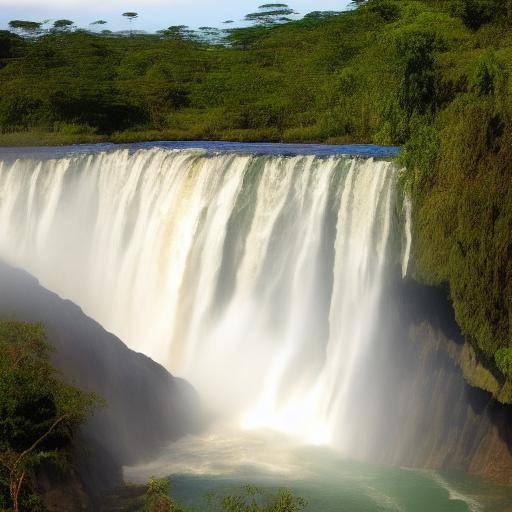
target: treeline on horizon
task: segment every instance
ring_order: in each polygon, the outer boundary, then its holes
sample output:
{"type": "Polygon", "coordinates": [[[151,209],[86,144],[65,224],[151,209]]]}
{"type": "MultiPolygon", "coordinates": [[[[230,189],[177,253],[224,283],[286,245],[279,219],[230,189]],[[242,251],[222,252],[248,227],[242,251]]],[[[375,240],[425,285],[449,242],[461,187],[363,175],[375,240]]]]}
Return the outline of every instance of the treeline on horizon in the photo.
{"type": "MultiPolygon", "coordinates": [[[[404,147],[401,159],[407,170],[403,184],[414,203],[414,277],[424,282],[448,287],[458,323],[475,350],[477,362],[468,362],[467,377],[472,384],[488,390],[503,402],[512,402],[512,92],[512,0],[368,0],[348,13],[314,13],[298,20],[260,17],[254,25],[230,30],[222,41],[191,38],[184,27],[171,27],[160,34],[117,37],[84,31],[58,30],[36,37],[25,37],[9,32],[0,33],[0,145],[115,141],[120,142],[165,139],[399,144],[404,147]]],[[[289,8],[266,3],[259,12],[289,8]]]]}

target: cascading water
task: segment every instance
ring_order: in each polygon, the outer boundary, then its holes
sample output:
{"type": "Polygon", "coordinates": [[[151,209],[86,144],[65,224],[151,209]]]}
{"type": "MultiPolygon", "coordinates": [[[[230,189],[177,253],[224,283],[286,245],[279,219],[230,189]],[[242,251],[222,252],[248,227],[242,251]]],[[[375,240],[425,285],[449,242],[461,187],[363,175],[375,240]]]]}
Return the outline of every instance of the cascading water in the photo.
{"type": "Polygon", "coordinates": [[[247,427],[271,427],[309,442],[333,444],[348,451],[359,426],[354,411],[354,387],[359,385],[374,343],[378,343],[377,324],[391,242],[397,170],[389,161],[338,156],[270,156],[154,148],[131,151],[127,149],[36,161],[29,158],[0,162],[0,256],[35,275],[43,285],[78,304],[91,316],[133,348],[146,353],[178,375],[186,377],[197,387],[207,404],[224,416],[235,417],[247,427]]]}

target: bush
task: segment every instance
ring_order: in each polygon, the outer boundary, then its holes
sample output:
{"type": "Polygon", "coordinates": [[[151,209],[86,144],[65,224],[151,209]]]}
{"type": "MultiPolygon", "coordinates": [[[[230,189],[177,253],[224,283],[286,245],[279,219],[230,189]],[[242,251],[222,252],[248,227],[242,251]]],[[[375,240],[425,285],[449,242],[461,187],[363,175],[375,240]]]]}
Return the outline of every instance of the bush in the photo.
{"type": "MultiPolygon", "coordinates": [[[[274,493],[268,493],[257,487],[250,485],[241,486],[240,492],[232,494],[219,494],[212,492],[207,495],[208,509],[220,512],[301,512],[306,509],[307,503],[303,498],[294,496],[288,489],[282,489],[274,493]]],[[[186,508],[176,502],[170,495],[170,484],[168,480],[152,477],[149,481],[142,499],[144,504],[139,512],[187,512],[186,508]]]]}
{"type": "Polygon", "coordinates": [[[452,5],[451,10],[453,15],[461,18],[465,25],[472,30],[477,30],[483,25],[488,23],[492,20],[502,17],[507,13],[505,3],[503,0],[455,0],[452,5]]]}
{"type": "Polygon", "coordinates": [[[512,379],[512,348],[504,348],[498,350],[495,355],[495,361],[498,368],[503,375],[507,377],[512,379]]]}
{"type": "Polygon", "coordinates": [[[62,460],[76,430],[86,419],[97,402],[97,398],[63,382],[49,362],[50,347],[47,343],[42,325],[11,321],[0,321],[0,424],[0,503],[16,512],[20,510],[36,510],[37,497],[33,492],[34,471],[40,464],[62,460]]]}
{"type": "Polygon", "coordinates": [[[270,494],[259,488],[251,485],[247,485],[242,487],[238,493],[225,496],[210,495],[210,503],[218,510],[222,512],[302,512],[307,507],[307,502],[303,498],[294,496],[288,489],[282,489],[274,494],[270,494]]]}
{"type": "Polygon", "coordinates": [[[367,5],[367,9],[369,12],[377,14],[381,17],[387,22],[396,21],[400,16],[400,10],[398,5],[396,1],[390,0],[369,0],[367,5]]]}
{"type": "Polygon", "coordinates": [[[158,479],[154,477],[149,480],[143,499],[144,504],[140,512],[184,512],[184,509],[173,500],[169,495],[170,489],[170,484],[168,480],[164,479],[158,479]]]}

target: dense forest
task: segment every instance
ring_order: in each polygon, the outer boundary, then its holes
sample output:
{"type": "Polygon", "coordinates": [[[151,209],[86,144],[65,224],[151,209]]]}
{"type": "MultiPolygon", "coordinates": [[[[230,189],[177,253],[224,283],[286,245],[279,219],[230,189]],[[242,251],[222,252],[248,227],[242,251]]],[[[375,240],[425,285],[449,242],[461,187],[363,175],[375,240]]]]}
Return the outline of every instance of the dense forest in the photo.
{"type": "MultiPolygon", "coordinates": [[[[369,0],[344,13],[315,12],[294,20],[287,7],[277,8],[277,18],[254,12],[249,26],[221,31],[203,26],[202,36],[178,25],[153,34],[129,32],[124,35],[75,29],[68,22],[38,35],[29,33],[35,27],[14,25],[12,31],[0,32],[0,145],[17,145],[107,141],[122,142],[163,139],[308,142],[371,142],[404,146],[400,161],[407,169],[402,183],[414,202],[415,277],[427,283],[448,287],[460,327],[499,386],[489,389],[503,402],[512,402],[512,83],[509,78],[512,65],[512,0],[369,0]]],[[[489,388],[483,381],[474,384],[489,388]]]]}

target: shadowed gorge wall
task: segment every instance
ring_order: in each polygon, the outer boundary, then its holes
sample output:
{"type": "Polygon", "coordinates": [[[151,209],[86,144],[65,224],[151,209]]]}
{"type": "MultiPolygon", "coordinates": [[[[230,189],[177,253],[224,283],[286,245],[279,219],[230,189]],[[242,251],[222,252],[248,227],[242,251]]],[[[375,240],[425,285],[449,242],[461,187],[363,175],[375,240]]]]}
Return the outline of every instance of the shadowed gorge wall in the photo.
{"type": "Polygon", "coordinates": [[[384,306],[383,316],[387,318],[380,355],[376,355],[377,363],[373,371],[379,375],[374,379],[385,383],[384,390],[378,387],[374,392],[373,403],[379,410],[380,422],[362,456],[367,459],[400,466],[436,469],[456,469],[504,482],[512,483],[512,407],[501,404],[488,392],[470,385],[472,371],[485,371],[474,359],[473,350],[460,333],[445,289],[424,286],[409,279],[401,282],[390,283],[388,295],[395,298],[384,306]]]}
{"type": "Polygon", "coordinates": [[[83,447],[78,455],[80,473],[88,488],[94,492],[121,484],[121,465],[130,464],[146,460],[157,454],[166,443],[198,428],[200,418],[199,401],[195,392],[187,382],[173,377],[162,367],[143,355],[131,351],[118,339],[104,330],[100,325],[85,316],[78,307],[41,287],[36,280],[24,272],[0,263],[0,317],[44,323],[50,343],[56,348],[52,361],[68,380],[82,388],[95,392],[105,400],[106,404],[97,410],[82,431],[83,447]]]}

